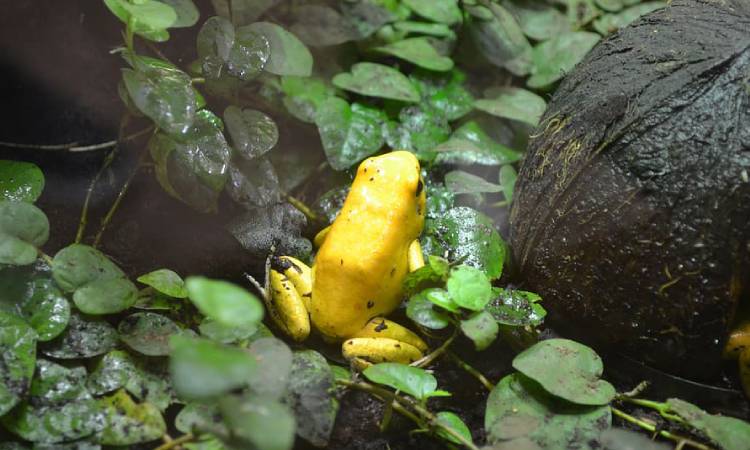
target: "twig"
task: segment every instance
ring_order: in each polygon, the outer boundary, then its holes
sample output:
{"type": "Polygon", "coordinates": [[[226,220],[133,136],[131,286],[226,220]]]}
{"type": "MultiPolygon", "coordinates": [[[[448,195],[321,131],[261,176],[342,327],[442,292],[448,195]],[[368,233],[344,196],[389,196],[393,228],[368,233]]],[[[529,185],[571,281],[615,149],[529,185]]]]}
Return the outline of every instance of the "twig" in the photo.
{"type": "Polygon", "coordinates": [[[642,381],[636,386],[632,390],[618,394],[617,399],[623,400],[626,398],[630,398],[635,397],[639,395],[648,388],[650,384],[649,381],[642,381]]]}
{"type": "Polygon", "coordinates": [[[319,218],[312,209],[308,207],[305,203],[298,199],[290,195],[286,194],[285,195],[286,200],[293,206],[300,211],[306,216],[309,221],[314,222],[318,222],[319,218]]]}
{"type": "Polygon", "coordinates": [[[650,432],[671,440],[677,443],[678,448],[683,448],[687,446],[700,450],[713,450],[712,448],[696,441],[670,432],[666,430],[660,430],[653,424],[632,416],[617,408],[611,407],[613,414],[630,423],[638,426],[650,432]]]}
{"type": "Polygon", "coordinates": [[[169,450],[175,448],[191,441],[195,439],[195,437],[192,433],[188,433],[177,438],[163,444],[155,448],[155,450],[169,450]]]}
{"type": "Polygon", "coordinates": [[[88,221],[88,211],[91,198],[95,187],[99,180],[106,170],[111,164],[117,151],[118,146],[115,146],[105,157],[101,167],[94,177],[91,181],[87,190],[83,206],[82,207],[78,230],[77,231],[75,239],[75,243],[80,243],[83,237],[88,221]]]}
{"type": "MultiPolygon", "coordinates": [[[[0,141],[0,146],[19,149],[42,150],[66,150],[72,152],[84,152],[104,149],[114,147],[117,145],[118,140],[111,140],[100,143],[82,146],[79,146],[77,141],[63,144],[29,144],[0,141]]],[[[153,127],[149,127],[130,135],[123,137],[121,142],[129,141],[137,138],[153,130],[153,127]]]]}
{"type": "Polygon", "coordinates": [[[439,347],[429,354],[410,364],[411,366],[420,367],[425,367],[432,363],[436,359],[446,351],[456,337],[457,336],[458,328],[454,328],[453,334],[439,347]]]}
{"type": "Polygon", "coordinates": [[[492,391],[495,386],[480,372],[476,369],[461,359],[452,351],[448,351],[447,353],[450,358],[461,368],[476,378],[488,391],[492,391]]]}

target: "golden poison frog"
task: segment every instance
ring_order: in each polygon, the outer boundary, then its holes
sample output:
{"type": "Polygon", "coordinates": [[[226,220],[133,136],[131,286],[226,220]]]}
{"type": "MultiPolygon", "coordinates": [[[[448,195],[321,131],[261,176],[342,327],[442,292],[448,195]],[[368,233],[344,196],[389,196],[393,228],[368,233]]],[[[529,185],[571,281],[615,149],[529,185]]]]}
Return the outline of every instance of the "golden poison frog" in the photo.
{"type": "Polygon", "coordinates": [[[343,341],[343,355],[359,367],[383,361],[409,363],[421,358],[427,346],[415,333],[383,317],[398,307],[402,300],[402,284],[407,273],[424,265],[418,238],[424,226],[425,200],[424,184],[420,175],[420,166],[414,155],[406,151],[396,151],[362,161],[341,211],[334,222],[315,237],[315,244],[319,246],[312,269],[293,257],[282,256],[273,260],[270,275],[270,295],[265,297],[269,313],[279,327],[296,341],[307,339],[312,327],[329,340],[343,341]]]}

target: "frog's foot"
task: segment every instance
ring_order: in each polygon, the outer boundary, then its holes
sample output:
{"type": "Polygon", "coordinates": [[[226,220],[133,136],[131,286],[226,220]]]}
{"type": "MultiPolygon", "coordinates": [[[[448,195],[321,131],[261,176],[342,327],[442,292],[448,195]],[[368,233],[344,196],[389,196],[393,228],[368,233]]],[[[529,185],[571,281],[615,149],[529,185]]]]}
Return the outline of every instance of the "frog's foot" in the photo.
{"type": "Polygon", "coordinates": [[[724,356],[729,359],[737,359],[739,363],[739,373],[741,382],[746,395],[750,398],[750,320],[741,323],[731,332],[724,348],[724,356]]]}
{"type": "Polygon", "coordinates": [[[361,370],[375,363],[386,362],[396,362],[408,364],[420,359],[428,348],[426,343],[417,335],[401,325],[383,318],[377,317],[370,320],[365,327],[352,337],[344,342],[342,346],[342,352],[345,358],[350,361],[357,369],[361,370]]]}
{"type": "Polygon", "coordinates": [[[270,315],[279,328],[296,341],[304,341],[310,333],[310,322],[308,310],[312,290],[311,269],[299,260],[286,256],[272,258],[269,277],[270,293],[264,299],[270,315]]]}
{"type": "Polygon", "coordinates": [[[425,264],[421,246],[418,239],[415,239],[409,246],[407,253],[407,256],[409,271],[412,272],[424,266],[425,264]]]}

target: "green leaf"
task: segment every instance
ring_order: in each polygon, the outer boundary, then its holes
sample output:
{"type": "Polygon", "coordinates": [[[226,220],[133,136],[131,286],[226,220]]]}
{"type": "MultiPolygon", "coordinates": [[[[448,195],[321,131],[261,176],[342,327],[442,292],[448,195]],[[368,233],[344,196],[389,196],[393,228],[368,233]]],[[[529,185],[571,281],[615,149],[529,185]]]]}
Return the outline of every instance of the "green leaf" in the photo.
{"type": "Polygon", "coordinates": [[[484,9],[490,12],[491,16],[486,19],[479,19],[472,17],[467,26],[468,31],[480,53],[491,63],[498,67],[507,69],[515,75],[522,76],[528,74],[531,46],[524,35],[520,26],[512,14],[503,7],[496,3],[491,3],[484,9]]]}
{"type": "Polygon", "coordinates": [[[436,256],[430,255],[430,262],[424,266],[414,271],[407,274],[404,280],[404,289],[407,295],[412,295],[429,287],[442,286],[449,270],[448,262],[436,256]]]}
{"type": "Polygon", "coordinates": [[[317,78],[290,76],[285,76],[281,78],[281,87],[282,91],[285,95],[282,101],[288,112],[298,119],[308,123],[315,123],[316,114],[327,98],[334,96],[336,91],[323,79],[317,78]]]}
{"type": "Polygon", "coordinates": [[[434,303],[429,300],[424,293],[420,293],[411,297],[407,303],[407,308],[406,313],[409,318],[421,326],[431,329],[442,329],[446,327],[450,324],[450,320],[447,315],[439,311],[434,308],[434,303]]]}
{"type": "Polygon", "coordinates": [[[593,26],[596,31],[605,36],[614,32],[626,26],[643,15],[661,8],[665,7],[667,3],[660,1],[648,1],[628,8],[616,14],[605,14],[594,20],[593,26]]]}
{"type": "Polygon", "coordinates": [[[43,191],[45,183],[44,175],[39,167],[32,163],[19,161],[0,160],[0,201],[6,201],[27,202],[32,203],[36,201],[43,191]]]}
{"type": "Polygon", "coordinates": [[[295,421],[287,407],[275,400],[262,397],[250,396],[243,397],[226,397],[221,400],[220,405],[221,411],[234,442],[238,441],[239,448],[254,448],[266,450],[291,450],[294,442],[295,421]]]}
{"type": "Polygon", "coordinates": [[[204,23],[197,37],[197,49],[201,64],[201,72],[210,80],[219,80],[226,79],[222,75],[226,72],[236,80],[249,81],[258,75],[265,68],[270,56],[270,45],[265,36],[245,27],[235,31],[234,27],[227,19],[220,17],[211,17],[204,23]]]}
{"type": "Polygon", "coordinates": [[[750,441],[750,424],[744,421],[731,417],[726,417],[719,415],[711,415],[692,404],[677,398],[670,398],[666,402],[670,410],[686,421],[689,426],[699,431],[721,447],[724,450],[741,450],[745,449],[750,441]]]}
{"type": "Polygon", "coordinates": [[[4,427],[13,433],[26,440],[38,443],[54,444],[66,441],[70,441],[90,436],[103,427],[103,417],[96,401],[89,396],[57,406],[39,406],[24,402],[0,419],[4,427]]]}
{"type": "Polygon", "coordinates": [[[512,326],[536,326],[541,324],[546,314],[544,308],[537,303],[541,301],[541,297],[534,293],[530,292],[512,289],[498,289],[499,294],[485,309],[492,314],[496,321],[502,324],[512,326]]]}
{"type": "Polygon", "coordinates": [[[455,69],[447,73],[437,73],[424,70],[416,70],[410,75],[410,79],[417,88],[422,98],[422,102],[438,112],[448,121],[459,119],[471,111],[473,107],[474,98],[464,85],[467,76],[461,71],[455,69]]]}
{"type": "Polygon", "coordinates": [[[162,42],[169,39],[169,33],[165,30],[174,25],[177,21],[178,16],[175,10],[170,5],[154,0],[141,0],[137,1],[121,0],[104,0],[105,6],[125,24],[133,23],[133,32],[146,39],[158,42],[162,42]]]}
{"type": "Polygon", "coordinates": [[[45,344],[41,349],[42,353],[48,356],[59,359],[84,359],[103,354],[111,350],[117,345],[118,337],[114,328],[106,322],[102,320],[90,319],[76,313],[70,315],[69,325],[62,334],[53,340],[45,344]]]}
{"type": "Polygon", "coordinates": [[[227,344],[247,339],[255,334],[258,330],[258,326],[254,325],[242,327],[232,327],[226,326],[210,318],[206,318],[199,324],[199,330],[201,335],[216,342],[227,344]]]}
{"type": "Polygon", "coordinates": [[[401,109],[399,116],[400,123],[389,122],[385,128],[387,145],[395,149],[407,149],[415,152],[420,159],[428,161],[434,159],[434,148],[449,137],[450,127],[446,119],[431,108],[424,108],[420,106],[410,106],[401,109]]]}
{"type": "Polygon", "coordinates": [[[515,170],[512,165],[508,164],[501,167],[499,174],[499,181],[502,187],[502,191],[507,202],[512,202],[514,190],[515,183],[517,178],[517,174],[515,170]]]}
{"type": "Polygon", "coordinates": [[[496,338],[499,331],[499,326],[491,314],[485,311],[482,311],[475,314],[468,319],[461,321],[461,329],[466,336],[474,342],[477,351],[485,350],[496,338]]]}
{"type": "Polygon", "coordinates": [[[571,30],[571,25],[564,14],[553,5],[543,3],[531,2],[505,2],[504,4],[508,9],[516,17],[521,28],[526,36],[537,41],[542,41],[550,39],[557,35],[571,30]]]}
{"type": "Polygon", "coordinates": [[[463,422],[459,416],[454,413],[445,411],[441,411],[436,414],[436,423],[442,427],[437,429],[436,434],[442,438],[457,444],[463,444],[460,440],[452,434],[446,431],[446,428],[450,429],[464,438],[467,442],[473,442],[472,439],[471,433],[467,425],[463,422]]]}
{"type": "Polygon", "coordinates": [[[378,47],[373,49],[382,53],[389,54],[423,68],[436,71],[448,71],[452,69],[454,65],[451,59],[442,55],[433,47],[428,38],[422,37],[415,37],[401,40],[382,47],[378,47]]]}
{"type": "Polygon", "coordinates": [[[190,77],[182,71],[174,69],[153,67],[144,71],[137,71],[130,69],[122,69],[122,77],[129,96],[135,106],[145,115],[154,121],[157,126],[169,134],[179,135],[187,133],[194,121],[197,108],[195,92],[192,86],[190,77]]]}
{"type": "Polygon", "coordinates": [[[546,108],[546,103],[543,98],[527,90],[513,87],[502,87],[488,90],[486,93],[487,98],[478,100],[473,105],[478,109],[498,117],[520,121],[528,124],[534,127],[538,125],[539,120],[546,108]]]}
{"type": "Polygon", "coordinates": [[[37,260],[37,247],[41,246],[47,241],[49,234],[49,223],[45,214],[38,208],[30,203],[0,200],[0,264],[17,265],[28,265],[37,260]]]}
{"type": "Polygon", "coordinates": [[[0,373],[0,416],[4,415],[14,407],[25,395],[35,370],[37,333],[21,319],[4,311],[0,311],[0,365],[4,368],[0,373]]]}
{"type": "Polygon", "coordinates": [[[228,131],[232,139],[233,148],[243,157],[249,160],[259,157],[271,150],[278,143],[279,132],[275,122],[267,115],[259,111],[251,109],[241,109],[235,106],[228,106],[224,112],[224,119],[228,131]]]}
{"type": "Polygon", "coordinates": [[[549,339],[538,343],[516,356],[513,361],[513,367],[521,373],[537,382],[549,393],[575,404],[596,406],[608,404],[616,394],[614,387],[609,383],[600,379],[603,371],[603,367],[601,359],[591,348],[571,340],[563,339],[549,339]]]}
{"type": "Polygon", "coordinates": [[[296,21],[289,29],[306,44],[313,47],[323,47],[337,45],[353,40],[357,37],[357,33],[353,24],[345,18],[336,10],[326,6],[309,4],[297,6],[294,12],[296,21]]]}
{"type": "Polygon", "coordinates": [[[169,341],[172,335],[180,334],[182,331],[178,325],[164,315],[148,312],[139,312],[128,316],[118,323],[118,332],[122,341],[134,350],[142,354],[150,356],[163,356],[169,354],[169,341]]]}
{"type": "MultiPolygon", "coordinates": [[[[224,65],[231,76],[243,81],[248,81],[256,77],[263,69],[267,70],[273,59],[273,48],[269,38],[258,30],[247,27],[236,28],[235,37],[235,41],[230,50],[224,65]]],[[[207,67],[204,61],[204,70],[207,67]]]]}
{"type": "Polygon", "coordinates": [[[428,399],[432,393],[436,392],[437,386],[437,381],[433,375],[420,368],[398,363],[379,363],[365,369],[363,373],[370,381],[388,386],[399,391],[410,395],[420,400],[428,399]]]}
{"type": "Polygon", "coordinates": [[[310,76],[312,72],[313,62],[312,56],[307,48],[297,37],[275,24],[268,22],[257,22],[238,29],[238,35],[244,28],[264,36],[268,41],[270,48],[270,56],[264,70],[277,75],[285,75],[310,76]]]}
{"type": "Polygon", "coordinates": [[[594,46],[600,40],[600,36],[594,33],[586,32],[569,32],[557,36],[534,47],[532,54],[532,64],[531,76],[527,81],[527,86],[534,88],[544,88],[564,77],[594,46]]]}
{"type": "Polygon", "coordinates": [[[59,251],[55,256],[52,263],[52,271],[54,279],[65,292],[74,292],[73,299],[76,305],[82,312],[90,314],[106,314],[119,312],[126,309],[135,304],[137,297],[137,288],[128,280],[123,272],[102,253],[92,247],[80,244],[73,244],[59,251]]]}
{"type": "Polygon", "coordinates": [[[385,116],[382,111],[357,103],[350,105],[343,99],[336,97],[329,97],[318,109],[315,120],[328,161],[334,170],[344,170],[350,167],[379,150],[383,146],[382,125],[385,120],[385,116]]]}
{"type": "Polygon", "coordinates": [[[486,133],[480,124],[473,120],[467,122],[454,131],[449,140],[437,146],[435,150],[438,154],[437,161],[444,164],[469,164],[492,165],[502,165],[518,161],[521,157],[521,153],[497,142],[486,133]]]}
{"type": "Polygon", "coordinates": [[[172,28],[191,27],[196,24],[200,16],[199,12],[192,0],[158,0],[170,6],[174,9],[177,17],[170,27],[172,28]]]}
{"type": "Polygon", "coordinates": [[[200,429],[205,429],[209,427],[222,427],[221,418],[218,405],[214,403],[208,404],[194,402],[196,403],[189,403],[182,408],[175,419],[174,424],[178,431],[185,433],[190,433],[200,429]]]}
{"type": "Polygon", "coordinates": [[[396,31],[411,34],[419,34],[432,36],[440,38],[447,38],[453,40],[457,37],[455,34],[447,25],[440,23],[429,23],[413,21],[400,21],[392,24],[396,31]]]}
{"type": "Polygon", "coordinates": [[[172,353],[170,359],[170,371],[174,388],[178,395],[184,399],[206,399],[218,396],[231,390],[247,386],[252,378],[257,366],[255,358],[243,350],[236,347],[230,347],[221,345],[208,340],[192,338],[180,335],[176,335],[171,338],[172,353]]]}
{"type": "Polygon", "coordinates": [[[173,298],[187,298],[188,294],[183,280],[178,274],[171,270],[167,269],[159,269],[137,277],[137,281],[153,288],[157,291],[173,298]]]}
{"type": "Polygon", "coordinates": [[[335,387],[333,373],[331,368],[323,356],[312,350],[294,352],[293,361],[286,403],[290,406],[296,419],[297,427],[296,433],[316,447],[325,447],[328,443],[334,424],[339,405],[332,393],[335,387]]]}
{"type": "Polygon", "coordinates": [[[89,398],[90,396],[85,384],[86,378],[86,369],[81,366],[67,367],[42,359],[37,359],[35,376],[28,394],[30,403],[36,406],[51,406],[83,398],[89,398]]]}
{"type": "Polygon", "coordinates": [[[407,102],[419,102],[419,94],[407,77],[397,70],[384,65],[366,62],[362,62],[352,65],[350,73],[340,73],[333,77],[332,82],[336,87],[367,96],[391,99],[407,102]]]}
{"type": "Polygon", "coordinates": [[[113,394],[97,400],[104,414],[105,424],[103,429],[99,432],[98,441],[105,445],[121,445],[126,446],[144,443],[159,439],[166,433],[166,425],[159,409],[149,403],[136,404],[125,391],[121,390],[113,394]]]}
{"type": "Polygon", "coordinates": [[[449,292],[443,289],[435,288],[427,289],[422,292],[426,299],[438,306],[450,312],[459,312],[461,307],[453,298],[449,292]]]}
{"type": "Polygon", "coordinates": [[[548,394],[536,383],[521,374],[516,373],[503,378],[488,396],[485,417],[485,428],[489,445],[502,443],[508,448],[530,448],[553,449],[589,448],[588,442],[597,440],[601,432],[611,427],[611,414],[609,406],[582,406],[571,404],[548,394]]]}
{"type": "Polygon", "coordinates": [[[385,2],[378,0],[363,0],[355,2],[339,2],[339,8],[347,21],[353,25],[355,32],[355,38],[360,39],[366,38],[380,29],[386,24],[399,18],[396,14],[396,8],[393,3],[385,2]]]}
{"type": "Polygon", "coordinates": [[[480,269],[491,279],[499,278],[502,272],[506,257],[506,245],[494,227],[494,223],[490,218],[475,210],[467,207],[457,207],[447,211],[444,216],[426,219],[422,242],[423,251],[428,254],[448,255],[447,259],[451,261],[462,261],[467,265],[480,269]]]}
{"type": "Polygon", "coordinates": [[[292,255],[305,259],[312,250],[312,245],[309,240],[301,236],[302,229],[307,225],[306,217],[298,210],[286,202],[250,210],[234,219],[227,227],[229,231],[248,252],[262,260],[274,249],[277,254],[292,255]]]}
{"type": "Polygon", "coordinates": [[[454,302],[461,307],[475,311],[481,311],[492,298],[492,287],[490,281],[482,271],[476,268],[462,264],[452,269],[446,284],[447,290],[454,302]]]}
{"type": "Polygon", "coordinates": [[[274,337],[266,337],[253,341],[250,347],[249,351],[262,366],[262,370],[255,371],[249,383],[251,387],[252,392],[267,398],[278,399],[284,394],[290,377],[293,356],[291,351],[287,345],[282,341],[274,337]]]}
{"type": "Polygon", "coordinates": [[[411,9],[417,14],[432,21],[452,25],[461,21],[461,13],[456,0],[403,0],[403,3],[411,9]]]}
{"type": "Polygon", "coordinates": [[[460,170],[456,170],[447,173],[445,176],[445,184],[448,189],[457,194],[491,193],[502,191],[502,186],[489,182],[473,174],[460,170]]]}
{"type": "Polygon", "coordinates": [[[189,277],[186,281],[186,285],[190,299],[203,314],[224,325],[231,327],[246,327],[255,325],[263,319],[263,307],[258,298],[241,287],[225,281],[215,280],[202,277],[189,277]]]}

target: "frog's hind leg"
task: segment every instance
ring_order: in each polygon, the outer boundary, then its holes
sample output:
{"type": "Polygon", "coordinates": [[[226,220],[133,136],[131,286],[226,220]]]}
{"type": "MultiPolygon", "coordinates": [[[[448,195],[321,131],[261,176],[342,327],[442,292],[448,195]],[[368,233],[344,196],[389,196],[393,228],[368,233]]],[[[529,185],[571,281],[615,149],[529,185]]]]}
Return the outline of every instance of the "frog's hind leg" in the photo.
{"type": "Polygon", "coordinates": [[[272,258],[269,277],[270,289],[270,295],[266,295],[265,302],[270,315],[279,328],[296,341],[303,341],[308,337],[310,330],[309,308],[312,290],[311,268],[295,258],[284,256],[272,258]]]}
{"type": "Polygon", "coordinates": [[[746,396],[750,398],[750,319],[741,323],[731,332],[724,349],[724,357],[732,359],[737,359],[739,363],[739,371],[740,379],[744,389],[746,396]]]}
{"type": "Polygon", "coordinates": [[[370,320],[361,331],[343,343],[342,352],[345,358],[351,361],[354,366],[361,370],[374,363],[385,362],[397,362],[407,364],[411,363],[421,358],[429,346],[417,335],[401,325],[381,317],[377,317],[370,320]]]}

